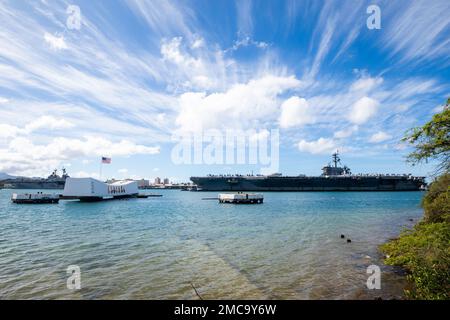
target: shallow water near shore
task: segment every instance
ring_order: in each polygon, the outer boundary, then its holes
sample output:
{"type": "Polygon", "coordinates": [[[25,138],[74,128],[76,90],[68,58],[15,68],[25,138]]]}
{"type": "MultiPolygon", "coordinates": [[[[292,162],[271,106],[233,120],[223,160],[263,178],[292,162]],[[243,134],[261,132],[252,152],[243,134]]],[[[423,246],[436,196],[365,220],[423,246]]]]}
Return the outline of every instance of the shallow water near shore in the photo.
{"type": "Polygon", "coordinates": [[[201,198],[215,197],[218,193],[165,190],[150,192],[163,194],[162,198],[135,199],[87,203],[63,201],[56,205],[17,205],[10,202],[11,190],[0,190],[0,299],[197,299],[191,283],[204,299],[348,299],[401,298],[405,282],[403,276],[381,262],[377,247],[390,238],[396,237],[404,227],[411,227],[423,215],[419,204],[424,192],[366,192],[264,193],[264,204],[254,205],[220,204],[216,201],[201,198]],[[381,290],[367,290],[367,267],[373,264],[381,266],[381,290]],[[69,290],[66,286],[67,277],[66,268],[70,265],[78,265],[81,270],[81,290],[69,290]],[[340,238],[341,233],[352,239],[351,244],[340,238]]]}

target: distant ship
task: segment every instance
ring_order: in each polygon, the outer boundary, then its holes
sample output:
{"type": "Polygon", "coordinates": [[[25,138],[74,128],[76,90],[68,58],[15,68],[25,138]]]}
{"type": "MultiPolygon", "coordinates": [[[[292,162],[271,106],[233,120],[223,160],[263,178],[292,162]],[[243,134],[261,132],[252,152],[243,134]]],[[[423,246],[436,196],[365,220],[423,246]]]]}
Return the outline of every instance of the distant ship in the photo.
{"type": "Polygon", "coordinates": [[[14,179],[10,179],[3,181],[3,188],[8,189],[64,189],[65,181],[69,176],[64,168],[62,170],[62,176],[58,176],[56,168],[51,175],[46,178],[31,178],[19,177],[14,179]]]}
{"type": "Polygon", "coordinates": [[[332,163],[322,168],[323,173],[319,176],[308,176],[304,175],[294,176],[283,176],[279,173],[266,176],[262,175],[209,175],[205,177],[190,177],[191,181],[200,189],[204,191],[417,191],[425,189],[426,186],[425,177],[417,177],[410,174],[352,174],[350,168],[341,164],[338,152],[332,155],[332,163]]]}

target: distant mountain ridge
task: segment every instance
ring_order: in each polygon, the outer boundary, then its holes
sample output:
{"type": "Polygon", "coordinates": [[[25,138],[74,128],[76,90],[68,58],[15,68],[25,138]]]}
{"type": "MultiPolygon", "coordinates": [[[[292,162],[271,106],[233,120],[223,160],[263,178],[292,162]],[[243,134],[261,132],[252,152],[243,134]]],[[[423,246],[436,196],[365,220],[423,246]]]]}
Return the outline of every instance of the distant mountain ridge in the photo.
{"type": "Polygon", "coordinates": [[[1,172],[0,173],[0,180],[10,179],[14,179],[18,177],[14,176],[1,172]]]}

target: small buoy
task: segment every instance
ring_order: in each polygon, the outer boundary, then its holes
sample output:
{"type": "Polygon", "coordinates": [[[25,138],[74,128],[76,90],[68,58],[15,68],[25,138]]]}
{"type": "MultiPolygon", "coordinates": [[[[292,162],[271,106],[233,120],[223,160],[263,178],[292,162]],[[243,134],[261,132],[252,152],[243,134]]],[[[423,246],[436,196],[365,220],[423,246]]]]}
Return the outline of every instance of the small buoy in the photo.
{"type": "Polygon", "coordinates": [[[346,237],[344,236],[346,235],[342,234],[340,235],[341,239],[344,239],[346,237]]]}
{"type": "Polygon", "coordinates": [[[414,220],[412,218],[408,220],[412,222],[414,220]]]}
{"type": "Polygon", "coordinates": [[[351,243],[351,239],[347,239],[347,243],[351,243]]]}
{"type": "Polygon", "coordinates": [[[371,257],[367,255],[366,254],[365,259],[371,259],[371,257]]]}

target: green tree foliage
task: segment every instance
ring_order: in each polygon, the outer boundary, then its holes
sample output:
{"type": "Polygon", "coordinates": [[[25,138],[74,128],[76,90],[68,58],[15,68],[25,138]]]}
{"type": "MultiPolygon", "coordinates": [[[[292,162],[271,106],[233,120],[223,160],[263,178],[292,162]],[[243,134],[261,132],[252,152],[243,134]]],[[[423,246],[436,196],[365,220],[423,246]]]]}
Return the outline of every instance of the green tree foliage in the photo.
{"type": "Polygon", "coordinates": [[[429,223],[438,222],[443,222],[445,221],[450,222],[450,173],[445,173],[435,180],[430,186],[428,191],[423,199],[422,204],[423,209],[424,207],[424,221],[429,223]]]}
{"type": "Polygon", "coordinates": [[[409,156],[408,160],[415,164],[430,159],[436,159],[440,162],[438,170],[442,173],[430,186],[422,202],[424,210],[424,218],[411,230],[404,231],[399,238],[384,244],[380,248],[386,255],[385,263],[404,267],[409,273],[408,278],[413,284],[412,290],[404,290],[407,297],[413,299],[450,299],[450,171],[449,156],[450,144],[450,99],[448,99],[443,111],[433,116],[432,120],[420,128],[416,128],[404,139],[414,145],[416,149],[409,156]]]}
{"type": "Polygon", "coordinates": [[[408,161],[414,164],[431,159],[435,159],[439,161],[438,171],[450,172],[450,98],[449,98],[442,112],[434,115],[432,119],[422,127],[412,129],[403,140],[415,145],[415,151],[408,156],[408,161]]]}
{"type": "Polygon", "coordinates": [[[413,288],[405,291],[406,296],[411,299],[450,299],[450,224],[446,222],[434,223],[425,223],[423,222],[418,224],[411,230],[404,231],[398,239],[389,242],[381,246],[381,251],[386,253],[387,257],[385,263],[391,265],[403,266],[409,273],[407,278],[413,283],[413,288]]]}

